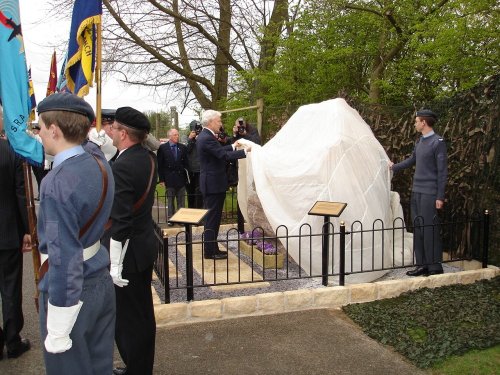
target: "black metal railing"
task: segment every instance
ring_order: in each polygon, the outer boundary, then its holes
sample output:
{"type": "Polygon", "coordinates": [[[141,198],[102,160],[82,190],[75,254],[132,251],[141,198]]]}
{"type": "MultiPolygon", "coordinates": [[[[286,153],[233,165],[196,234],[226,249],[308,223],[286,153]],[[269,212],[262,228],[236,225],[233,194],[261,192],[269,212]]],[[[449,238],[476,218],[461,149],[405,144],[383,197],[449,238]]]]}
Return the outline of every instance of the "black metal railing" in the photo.
{"type": "Polygon", "coordinates": [[[336,226],[331,222],[325,222],[320,233],[313,233],[310,224],[303,224],[296,234],[290,234],[287,226],[279,226],[273,236],[265,235],[262,228],[255,228],[250,232],[240,233],[236,228],[232,228],[218,238],[218,244],[228,250],[229,258],[222,260],[205,259],[202,252],[206,243],[203,232],[191,233],[191,227],[167,237],[160,225],[155,225],[158,244],[158,257],[155,270],[165,291],[164,302],[222,297],[230,295],[241,295],[242,289],[230,289],[240,284],[248,284],[243,293],[255,293],[276,290],[269,283],[280,283],[278,290],[291,290],[304,287],[300,282],[307,280],[306,287],[325,285],[332,281],[344,286],[347,277],[351,277],[369,272],[381,272],[413,266],[425,266],[414,261],[407,233],[427,228],[431,232],[440,231],[444,253],[442,263],[478,259],[485,268],[488,262],[489,212],[460,217],[442,218],[428,226],[416,225],[405,226],[403,219],[397,218],[387,227],[382,220],[375,220],[369,228],[365,228],[359,220],[346,227],[342,221],[336,226]],[[260,283],[261,289],[251,290],[260,283]]]}
{"type": "MultiPolygon", "coordinates": [[[[168,209],[168,197],[167,193],[159,193],[157,190],[155,197],[155,201],[152,210],[153,218],[157,224],[166,224],[169,216],[168,209]]],[[[226,193],[226,197],[222,215],[222,223],[228,223],[233,222],[237,220],[237,192],[236,187],[229,189],[226,193]]],[[[202,208],[203,198],[199,195],[186,194],[184,196],[184,207],[191,208],[202,208]],[[198,207],[188,204],[191,202],[201,202],[198,207]]]]}

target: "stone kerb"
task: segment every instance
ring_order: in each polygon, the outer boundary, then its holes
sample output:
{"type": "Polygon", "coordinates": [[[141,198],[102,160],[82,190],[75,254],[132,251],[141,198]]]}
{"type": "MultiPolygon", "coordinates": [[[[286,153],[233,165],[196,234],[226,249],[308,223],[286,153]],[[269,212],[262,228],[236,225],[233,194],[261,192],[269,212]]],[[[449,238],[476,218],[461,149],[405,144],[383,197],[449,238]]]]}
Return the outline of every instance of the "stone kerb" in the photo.
{"type": "Polygon", "coordinates": [[[284,312],[326,308],[339,308],[347,304],[368,302],[381,299],[396,297],[405,292],[427,287],[432,288],[454,284],[469,284],[482,279],[490,279],[500,274],[500,268],[492,266],[487,268],[435,275],[428,277],[418,277],[409,279],[391,280],[343,286],[322,287],[315,289],[308,289],[226,298],[219,300],[210,300],[186,302],[167,304],[155,304],[155,313],[158,326],[167,326],[214,320],[228,319],[246,316],[275,314],[284,312]]]}

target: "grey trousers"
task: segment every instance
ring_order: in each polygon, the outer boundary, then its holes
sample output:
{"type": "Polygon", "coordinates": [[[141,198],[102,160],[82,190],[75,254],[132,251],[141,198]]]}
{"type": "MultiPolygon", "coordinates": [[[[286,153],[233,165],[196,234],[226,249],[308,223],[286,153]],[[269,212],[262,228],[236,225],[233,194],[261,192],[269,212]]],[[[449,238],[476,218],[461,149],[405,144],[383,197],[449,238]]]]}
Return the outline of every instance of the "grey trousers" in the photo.
{"type": "Polygon", "coordinates": [[[169,221],[175,212],[180,208],[184,208],[185,207],[186,187],[176,188],[168,188],[167,186],[166,191],[168,204],[167,207],[167,216],[169,221]],[[176,204],[177,208],[174,208],[174,199],[176,200],[176,204]]]}
{"type": "Polygon", "coordinates": [[[40,326],[44,358],[47,375],[65,374],[80,375],[99,375],[112,374],[113,366],[114,340],[116,309],[114,285],[107,269],[103,269],[97,276],[84,280],[81,300],[83,304],[75,324],[70,334],[72,341],[72,348],[65,352],[57,354],[48,353],[45,349],[44,342],[47,335],[47,305],[49,297],[47,293],[40,293],[40,326]]]}
{"type": "Polygon", "coordinates": [[[412,192],[411,201],[411,209],[414,228],[414,252],[417,265],[423,266],[430,271],[438,271],[442,270],[442,245],[440,233],[440,223],[436,207],[436,196],[432,195],[412,192]]]}

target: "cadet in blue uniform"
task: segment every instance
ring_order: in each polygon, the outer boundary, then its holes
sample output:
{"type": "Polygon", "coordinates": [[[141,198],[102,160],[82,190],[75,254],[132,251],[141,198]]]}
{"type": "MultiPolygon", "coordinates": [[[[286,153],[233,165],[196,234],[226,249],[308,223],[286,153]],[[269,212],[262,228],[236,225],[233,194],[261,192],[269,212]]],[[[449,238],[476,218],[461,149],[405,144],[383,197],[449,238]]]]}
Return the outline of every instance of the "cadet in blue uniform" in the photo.
{"type": "Polygon", "coordinates": [[[395,172],[416,165],[413,181],[411,204],[412,219],[414,224],[414,251],[418,268],[407,272],[407,276],[425,276],[444,273],[441,263],[442,259],[442,245],[438,226],[433,226],[440,223],[436,212],[444,206],[445,188],[447,180],[447,154],[446,145],[442,137],[434,132],[433,128],[438,116],[430,110],[422,110],[416,112],[415,129],[422,134],[409,158],[397,164],[390,163],[391,169],[395,172]]]}
{"type": "Polygon", "coordinates": [[[47,272],[41,271],[40,292],[40,325],[47,374],[111,374],[113,367],[113,344],[115,324],[115,297],[112,279],[107,268],[110,264],[108,251],[100,243],[104,226],[110,215],[114,192],[114,181],[110,167],[104,158],[86,153],[80,144],[86,139],[94,113],[90,105],[75,95],[67,93],[57,93],[46,98],[38,105],[40,133],[46,152],[55,156],[53,168],[42,181],[38,221],[39,247],[42,262],[49,265],[47,272]]]}

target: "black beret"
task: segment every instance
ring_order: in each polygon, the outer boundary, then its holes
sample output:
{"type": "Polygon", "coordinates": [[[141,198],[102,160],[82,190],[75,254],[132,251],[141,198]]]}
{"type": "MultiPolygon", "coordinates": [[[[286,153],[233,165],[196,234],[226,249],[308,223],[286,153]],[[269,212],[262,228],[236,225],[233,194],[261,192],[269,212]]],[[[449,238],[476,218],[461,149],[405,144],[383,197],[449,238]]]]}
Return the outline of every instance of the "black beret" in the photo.
{"type": "Polygon", "coordinates": [[[128,127],[146,131],[144,132],[149,133],[151,126],[149,121],[147,117],[141,112],[131,107],[121,107],[116,110],[115,116],[115,120],[120,123],[128,127]]]}
{"type": "Polygon", "coordinates": [[[107,121],[114,121],[115,117],[116,110],[112,109],[101,109],[101,116],[102,120],[107,121]]]}
{"type": "Polygon", "coordinates": [[[432,111],[427,109],[423,109],[416,112],[416,117],[431,117],[435,119],[436,121],[438,118],[438,116],[432,111]]]}
{"type": "Polygon", "coordinates": [[[71,93],[65,92],[56,93],[49,96],[44,99],[38,104],[37,109],[39,114],[44,112],[51,111],[63,111],[77,113],[84,115],[89,118],[90,122],[93,122],[95,118],[94,112],[91,106],[83,99],[71,93]]]}

